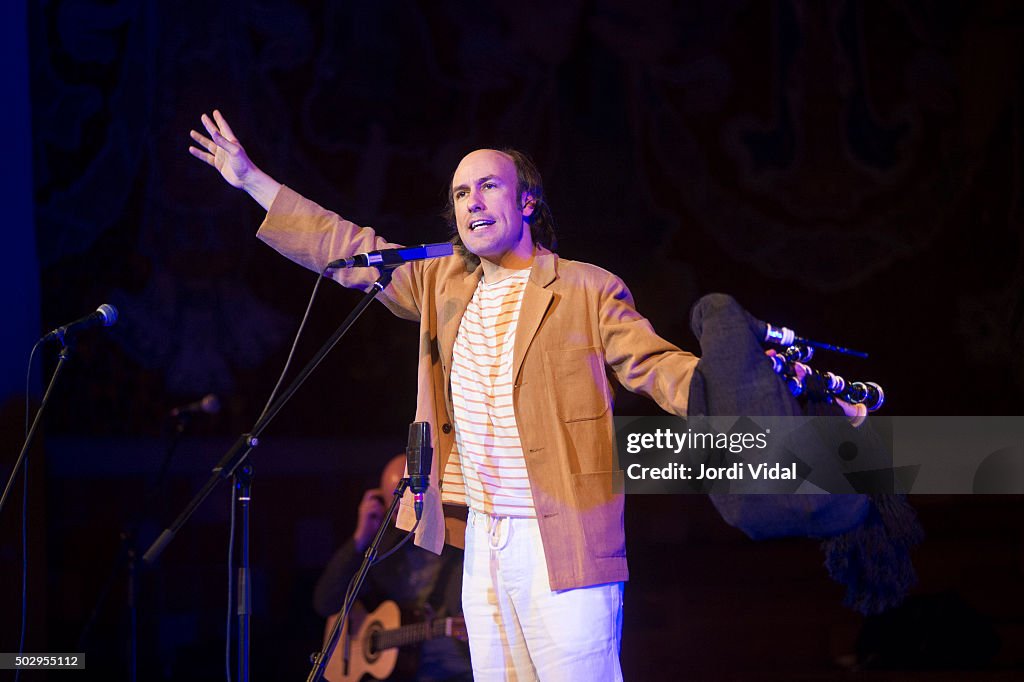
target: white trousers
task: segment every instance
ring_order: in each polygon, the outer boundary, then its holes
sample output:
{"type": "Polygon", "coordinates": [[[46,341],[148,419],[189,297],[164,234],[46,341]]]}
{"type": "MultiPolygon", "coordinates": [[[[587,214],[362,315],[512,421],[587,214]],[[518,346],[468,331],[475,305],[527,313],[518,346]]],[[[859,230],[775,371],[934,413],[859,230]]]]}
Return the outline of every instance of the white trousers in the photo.
{"type": "Polygon", "coordinates": [[[537,519],[486,515],[470,510],[467,529],[462,598],[475,682],[537,680],[541,682],[622,681],[619,657],[621,637],[623,584],[619,582],[554,592],[550,588],[537,519]]]}

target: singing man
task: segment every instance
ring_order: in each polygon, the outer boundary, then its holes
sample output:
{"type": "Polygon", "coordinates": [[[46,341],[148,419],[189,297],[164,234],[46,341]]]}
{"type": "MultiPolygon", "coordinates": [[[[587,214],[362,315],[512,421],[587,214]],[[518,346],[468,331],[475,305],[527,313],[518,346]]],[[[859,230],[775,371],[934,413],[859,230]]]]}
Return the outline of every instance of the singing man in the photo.
{"type": "MultiPolygon", "coordinates": [[[[480,149],[465,155],[452,175],[447,209],[457,251],[455,256],[407,263],[397,268],[381,299],[394,314],[419,323],[417,420],[432,424],[434,459],[424,518],[417,529],[416,543],[438,553],[445,542],[465,547],[463,603],[475,680],[621,680],[620,653],[623,582],[628,579],[623,524],[623,495],[612,492],[623,473],[613,468],[613,385],[651,397],[665,410],[684,417],[696,358],[661,338],[636,310],[629,290],[618,277],[594,265],[560,258],[554,251],[554,225],[536,166],[521,152],[480,149]]],[[[257,236],[289,259],[320,273],[331,260],[394,246],[368,227],[359,227],[285,187],[254,165],[221,113],[201,116],[208,136],[192,130],[192,155],[217,169],[230,185],[245,190],[268,212],[257,236]]],[[[345,286],[366,290],[375,279],[375,271],[367,269],[333,271],[332,277],[345,286]]],[[[403,501],[397,524],[406,530],[414,524],[412,501],[403,501]]]]}

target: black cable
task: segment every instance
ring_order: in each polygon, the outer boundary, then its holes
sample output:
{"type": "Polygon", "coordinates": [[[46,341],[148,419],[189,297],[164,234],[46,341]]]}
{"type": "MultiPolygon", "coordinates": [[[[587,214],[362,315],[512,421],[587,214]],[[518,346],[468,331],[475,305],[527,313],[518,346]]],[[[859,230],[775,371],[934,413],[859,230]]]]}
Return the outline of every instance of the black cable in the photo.
{"type": "Polygon", "coordinates": [[[302,332],[308,320],[312,305],[321,282],[325,277],[327,270],[325,269],[322,273],[318,274],[313,290],[296,334],[284,366],[274,387],[267,401],[256,422],[257,423],[262,421],[277,395],[278,392],[292,362],[297,345],[302,332]]]}
{"type": "MultiPolygon", "coordinates": [[[[374,566],[391,556],[403,546],[413,537],[421,519],[417,519],[416,523],[407,533],[404,538],[386,553],[374,559],[370,566],[374,566]]],[[[356,576],[355,574],[350,580],[343,600],[342,609],[342,614],[349,610],[355,597],[352,593],[355,586],[354,583],[356,576]]]]}
{"type": "MultiPolygon", "coordinates": [[[[26,636],[27,610],[27,570],[28,558],[27,535],[28,459],[27,453],[24,463],[22,518],[22,588],[20,632],[18,654],[23,655],[26,636]]],[[[28,438],[29,425],[31,374],[34,356],[41,343],[40,339],[33,346],[30,353],[26,375],[24,439],[28,438]]],[[[15,682],[19,681],[21,669],[17,668],[15,676],[15,682]]],[[[16,474],[12,471],[12,476],[16,474]]]]}
{"type": "Polygon", "coordinates": [[[226,640],[225,647],[225,673],[227,682],[231,682],[231,657],[232,623],[233,619],[232,608],[234,596],[234,586],[233,557],[236,521],[234,480],[232,482],[230,504],[229,541],[227,560],[228,579],[227,590],[226,640]]]}

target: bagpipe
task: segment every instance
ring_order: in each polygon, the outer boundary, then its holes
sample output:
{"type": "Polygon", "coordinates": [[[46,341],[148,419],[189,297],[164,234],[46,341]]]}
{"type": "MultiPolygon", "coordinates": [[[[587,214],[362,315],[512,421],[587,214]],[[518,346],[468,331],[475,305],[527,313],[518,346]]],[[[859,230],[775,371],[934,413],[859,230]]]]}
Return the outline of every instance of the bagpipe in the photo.
{"type": "MultiPolygon", "coordinates": [[[[689,414],[704,416],[807,416],[821,413],[816,403],[828,403],[826,412],[840,407],[850,420],[846,423],[830,422],[840,435],[871,446],[873,426],[866,413],[881,409],[886,397],[880,384],[869,381],[847,381],[833,372],[815,370],[808,364],[817,349],[865,359],[866,353],[801,337],[788,328],[768,324],[753,316],[729,295],[711,293],[698,300],[690,311],[691,327],[700,345],[701,357],[691,382],[689,414]]],[[[829,576],[847,587],[844,603],[863,614],[878,613],[901,603],[916,578],[909,551],[922,540],[923,532],[910,505],[901,494],[752,494],[710,493],[710,499],[725,521],[757,540],[799,536],[820,539],[829,576]]],[[[815,451],[799,451],[803,461],[834,457],[830,441],[822,441],[815,451]]]]}
{"type": "Polygon", "coordinates": [[[866,412],[873,412],[881,408],[885,400],[884,390],[879,384],[869,381],[858,381],[848,382],[841,376],[830,371],[820,372],[809,365],[816,349],[825,350],[845,355],[867,359],[868,353],[797,336],[793,330],[785,327],[776,327],[769,323],[761,323],[764,327],[762,342],[785,348],[782,353],[769,356],[773,371],[784,378],[793,397],[828,402],[837,399],[854,406],[862,404],[866,412]]]}

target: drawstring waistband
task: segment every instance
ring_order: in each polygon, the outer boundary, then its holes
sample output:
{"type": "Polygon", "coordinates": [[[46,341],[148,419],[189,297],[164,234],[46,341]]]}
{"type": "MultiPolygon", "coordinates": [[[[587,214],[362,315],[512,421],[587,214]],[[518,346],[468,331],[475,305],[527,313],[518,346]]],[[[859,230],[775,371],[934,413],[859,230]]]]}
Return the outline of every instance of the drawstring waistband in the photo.
{"type": "Polygon", "coordinates": [[[475,523],[480,517],[485,521],[488,540],[489,549],[493,551],[498,551],[507,546],[513,531],[513,524],[510,522],[514,519],[527,519],[533,517],[517,517],[505,515],[493,515],[470,509],[469,514],[471,522],[475,523]]]}
{"type": "Polygon", "coordinates": [[[487,531],[489,543],[489,548],[493,551],[497,551],[504,548],[507,544],[511,535],[512,528],[508,516],[487,516],[487,531]],[[502,534],[503,526],[506,533],[502,534]]]}

